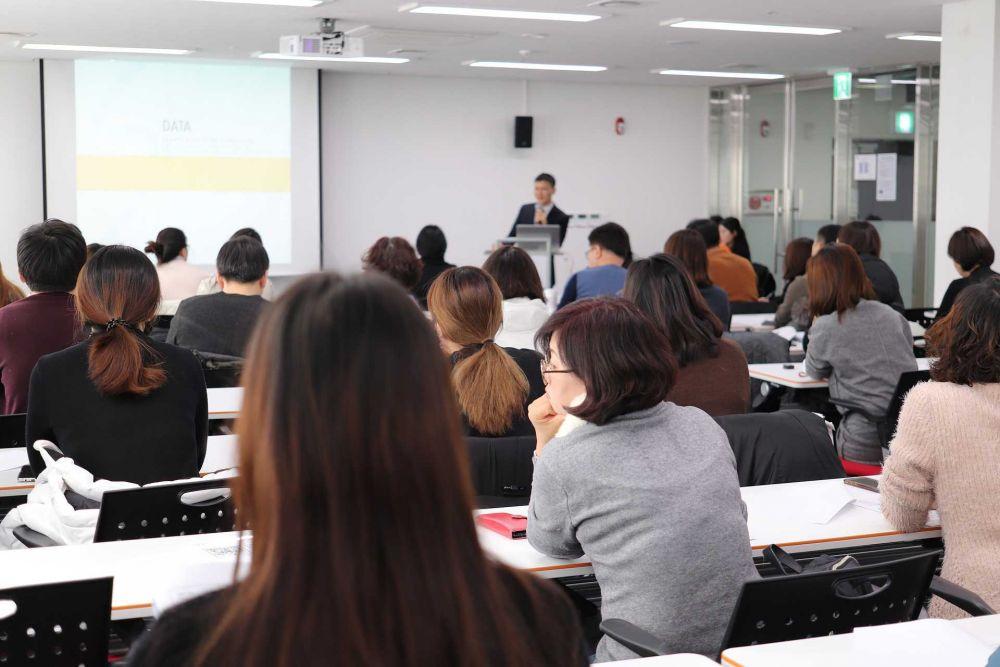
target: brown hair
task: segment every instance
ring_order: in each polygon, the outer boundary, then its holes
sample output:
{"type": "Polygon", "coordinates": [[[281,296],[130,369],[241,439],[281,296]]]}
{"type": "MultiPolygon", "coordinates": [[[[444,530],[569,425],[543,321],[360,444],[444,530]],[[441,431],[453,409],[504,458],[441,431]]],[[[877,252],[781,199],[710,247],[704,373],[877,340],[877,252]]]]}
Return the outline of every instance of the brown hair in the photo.
{"type": "Polygon", "coordinates": [[[546,301],[542,285],[535,263],[524,250],[515,246],[501,246],[489,255],[482,268],[495,279],[505,300],[522,297],[546,301]]]}
{"type": "Polygon", "coordinates": [[[708,274],[707,248],[704,239],[700,233],[693,229],[685,229],[674,232],[667,240],[664,247],[664,252],[677,258],[684,264],[694,281],[697,287],[701,288],[713,286],[713,284],[708,274]]]}
{"type": "Polygon", "coordinates": [[[676,381],[677,363],[665,333],[635,305],[621,298],[601,297],[577,301],[557,311],[536,334],[536,346],[548,355],[553,336],[558,333],[558,352],[563,361],[583,382],[586,388],[586,398],[582,404],[566,411],[592,423],[602,425],[619,416],[653,407],[664,401],[676,381]]]}
{"type": "Polygon", "coordinates": [[[836,312],[839,319],[842,314],[857,305],[861,299],[877,299],[874,290],[865,272],[859,256],[851,246],[839,244],[825,246],[807,262],[807,275],[810,316],[816,317],[836,312]]]}
{"type": "MultiPolygon", "coordinates": [[[[579,630],[542,611],[536,594],[540,583],[485,558],[479,546],[472,516],[473,500],[465,445],[444,359],[429,323],[400,287],[382,276],[368,274],[346,279],[328,273],[311,275],[297,282],[262,315],[250,344],[244,380],[245,396],[238,424],[240,476],[232,481],[241,529],[253,529],[252,554],[248,576],[228,593],[193,662],[197,666],[288,667],[332,659],[347,665],[570,665],[582,662],[579,630]],[[526,599],[523,616],[517,613],[517,599],[526,599]]],[[[573,619],[569,601],[563,611],[573,619]]]]}
{"type": "Polygon", "coordinates": [[[76,304],[81,319],[92,330],[88,355],[89,377],[100,393],[107,395],[131,394],[146,395],[164,384],[167,376],[142,329],[155,318],[160,300],[160,286],[155,268],[143,254],[134,248],[111,244],[98,250],[84,265],[77,285],[76,304]]]}
{"type": "Polygon", "coordinates": [[[492,341],[503,323],[502,296],[496,281],[483,270],[475,267],[458,267],[446,270],[433,283],[428,294],[428,309],[444,337],[461,347],[452,371],[452,381],[462,410],[471,426],[484,435],[501,435],[509,429],[516,417],[523,416],[529,391],[529,383],[523,371],[505,351],[492,341]]]}
{"type": "Polygon", "coordinates": [[[991,266],[995,259],[994,249],[986,236],[978,229],[966,226],[954,232],[949,241],[946,253],[965,271],[972,271],[976,268],[986,268],[991,266]]]}
{"type": "Polygon", "coordinates": [[[811,256],[813,241],[805,236],[791,240],[786,246],[785,251],[783,279],[788,283],[797,277],[805,274],[807,263],[811,256]]]}
{"type": "Polygon", "coordinates": [[[926,334],[929,352],[938,358],[931,364],[931,376],[935,381],[967,385],[983,383],[1000,383],[1000,279],[992,278],[983,282],[966,287],[959,294],[953,307],[947,315],[933,325],[926,334]]]}
{"type": "Polygon", "coordinates": [[[869,221],[853,221],[842,226],[838,233],[837,241],[851,247],[860,255],[865,254],[880,258],[881,248],[881,241],[878,229],[869,221]]]}
{"type": "Polygon", "coordinates": [[[24,298],[24,293],[19,287],[7,279],[0,267],[0,308],[13,302],[24,298]]]}
{"type": "Polygon", "coordinates": [[[365,270],[375,270],[383,273],[395,280],[408,290],[412,290],[419,281],[422,269],[422,263],[412,245],[405,239],[401,237],[381,237],[367,250],[362,259],[365,270]]]}

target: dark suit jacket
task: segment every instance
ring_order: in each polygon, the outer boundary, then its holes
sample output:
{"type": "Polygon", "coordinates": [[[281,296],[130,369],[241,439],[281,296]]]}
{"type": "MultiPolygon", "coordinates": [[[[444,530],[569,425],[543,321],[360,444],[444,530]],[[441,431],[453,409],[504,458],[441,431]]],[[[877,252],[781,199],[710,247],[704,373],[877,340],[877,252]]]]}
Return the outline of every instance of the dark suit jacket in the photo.
{"type": "Polygon", "coordinates": [[[882,259],[863,253],[860,257],[867,276],[872,284],[879,301],[902,313],[904,312],[904,306],[897,278],[891,268],[882,259]]]}
{"type": "MultiPolygon", "coordinates": [[[[564,240],[567,232],[569,221],[569,216],[556,206],[554,204],[547,217],[548,224],[553,225],[558,225],[560,229],[560,245],[564,240]]],[[[535,210],[535,203],[530,203],[522,206],[519,211],[516,219],[508,235],[510,237],[516,236],[516,226],[520,224],[530,225],[534,224],[535,210]]]]}

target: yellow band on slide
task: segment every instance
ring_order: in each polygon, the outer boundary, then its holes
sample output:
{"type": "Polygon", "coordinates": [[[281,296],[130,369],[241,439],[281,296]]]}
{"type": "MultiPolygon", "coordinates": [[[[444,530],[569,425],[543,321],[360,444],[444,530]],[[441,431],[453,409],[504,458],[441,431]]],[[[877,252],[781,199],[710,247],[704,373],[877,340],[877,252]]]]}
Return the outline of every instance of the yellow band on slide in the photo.
{"type": "Polygon", "coordinates": [[[77,159],[77,190],[141,191],[226,191],[249,192],[291,192],[290,158],[185,157],[127,156],[97,156],[79,155],[77,159]]]}

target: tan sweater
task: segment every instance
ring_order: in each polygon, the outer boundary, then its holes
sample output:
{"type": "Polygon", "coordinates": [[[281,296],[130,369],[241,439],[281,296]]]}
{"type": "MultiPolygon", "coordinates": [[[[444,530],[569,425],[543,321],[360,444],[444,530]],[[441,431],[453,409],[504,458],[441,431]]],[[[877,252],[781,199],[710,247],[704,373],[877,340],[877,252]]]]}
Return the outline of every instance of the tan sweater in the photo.
{"type": "MultiPolygon", "coordinates": [[[[924,526],[928,510],[936,506],[940,514],[946,549],[942,577],[976,592],[994,608],[1000,609],[1000,384],[981,384],[970,387],[948,383],[930,382],[916,386],[908,395],[901,413],[896,435],[891,444],[891,454],[886,461],[881,486],[883,515],[898,529],[910,531],[924,526]]],[[[960,618],[967,615],[938,598],[933,598],[929,615],[944,618],[960,618]]]]}

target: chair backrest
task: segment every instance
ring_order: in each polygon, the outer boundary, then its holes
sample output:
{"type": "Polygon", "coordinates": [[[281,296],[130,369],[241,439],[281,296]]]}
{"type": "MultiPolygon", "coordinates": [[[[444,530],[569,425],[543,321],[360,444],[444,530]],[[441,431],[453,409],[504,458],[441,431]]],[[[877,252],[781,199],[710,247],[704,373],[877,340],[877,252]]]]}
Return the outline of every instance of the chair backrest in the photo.
{"type": "Polygon", "coordinates": [[[525,505],[530,496],[533,469],[532,458],[536,443],[534,435],[498,438],[472,437],[467,438],[471,473],[479,507],[484,508],[525,505]]]}
{"type": "Polygon", "coordinates": [[[235,522],[236,512],[228,485],[229,479],[207,480],[104,492],[94,538],[94,542],[103,542],[231,531],[236,529],[235,522]]]}
{"type": "Polygon", "coordinates": [[[4,616],[0,622],[0,663],[16,665],[44,665],[48,667],[105,667],[108,663],[108,651],[113,578],[108,577],[96,579],[30,586],[0,590],[0,610],[4,616]]]}
{"type": "Polygon", "coordinates": [[[0,416],[0,448],[16,448],[25,447],[26,423],[26,414],[13,414],[0,416]]]}
{"type": "Polygon", "coordinates": [[[154,320],[149,332],[150,338],[160,342],[165,342],[168,334],[173,315],[158,315],[154,320]]]}
{"type": "Polygon", "coordinates": [[[758,314],[775,313],[778,305],[770,302],[759,302],[755,301],[751,302],[735,301],[730,302],[731,311],[733,315],[744,314],[758,314]]]}
{"type": "Polygon", "coordinates": [[[735,455],[740,486],[746,486],[841,478],[845,477],[824,419],[816,414],[803,410],[794,409],[774,412],[724,416],[715,418],[726,433],[735,455]]]}
{"type": "Polygon", "coordinates": [[[898,382],[886,414],[887,431],[889,438],[894,436],[898,422],[899,417],[906,394],[916,385],[930,380],[930,370],[916,370],[902,373],[898,382]]]}
{"type": "MultiPolygon", "coordinates": [[[[724,336],[730,338],[739,344],[747,359],[747,364],[766,363],[784,363],[790,361],[790,342],[782,337],[770,332],[726,332],[724,336]]],[[[764,381],[751,377],[750,384],[751,407],[756,411],[769,411],[778,409],[777,403],[769,409],[764,405],[767,398],[761,391],[764,381]]]]}
{"type": "Polygon", "coordinates": [[[862,566],[857,568],[764,578],[745,582],[729,623],[722,647],[727,648],[847,633],[858,627],[915,620],[926,597],[941,551],[929,551],[923,554],[883,563],[862,566]]]}
{"type": "MultiPolygon", "coordinates": [[[[760,297],[768,297],[773,295],[776,290],[776,282],[774,277],[769,268],[761,263],[751,262],[756,275],[757,281],[758,293],[760,297]]],[[[765,312],[775,312],[773,311],[762,311],[765,312]]]]}
{"type": "Polygon", "coordinates": [[[192,350],[192,352],[201,365],[205,379],[207,388],[235,387],[239,385],[244,363],[244,358],[192,350]]]}

